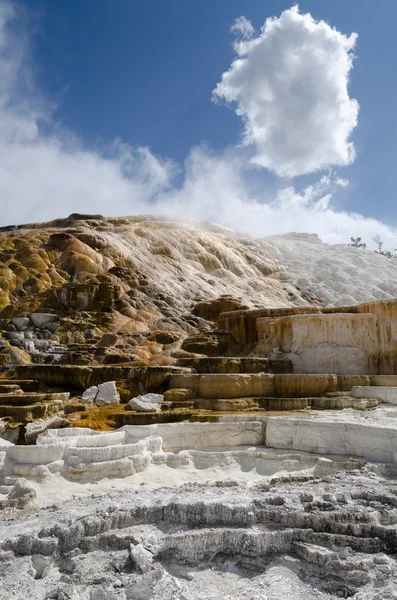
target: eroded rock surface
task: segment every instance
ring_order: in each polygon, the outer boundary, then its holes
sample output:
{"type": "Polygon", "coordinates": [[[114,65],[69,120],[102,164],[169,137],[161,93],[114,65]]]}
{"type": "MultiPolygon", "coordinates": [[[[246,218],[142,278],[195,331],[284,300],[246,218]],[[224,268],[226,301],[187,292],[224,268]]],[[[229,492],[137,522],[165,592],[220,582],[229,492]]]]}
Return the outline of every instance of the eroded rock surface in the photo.
{"type": "Polygon", "coordinates": [[[364,413],[342,411],[337,418],[327,410],[309,423],[303,418],[248,417],[238,418],[228,414],[220,423],[186,423],[124,428],[112,433],[99,433],[86,429],[49,429],[39,435],[35,446],[17,446],[3,441],[0,450],[0,561],[0,600],[67,598],[89,600],[97,598],[161,600],[190,600],[226,598],[325,600],[341,598],[391,600],[397,585],[397,529],[396,408],[384,406],[373,411],[369,420],[364,413]]]}
{"type": "Polygon", "coordinates": [[[0,598],[22,599],[63,598],[90,600],[94,598],[170,600],[264,598],[271,600],[286,598],[297,600],[328,600],[342,598],[386,600],[395,597],[397,574],[395,529],[389,525],[396,521],[395,483],[369,472],[357,472],[337,474],[301,483],[280,483],[276,486],[258,482],[248,487],[233,479],[205,484],[190,482],[174,490],[166,487],[156,491],[156,498],[143,490],[139,493],[110,491],[105,497],[82,499],[40,510],[33,519],[31,515],[22,516],[17,522],[3,519],[0,536],[2,584],[0,598]]]}

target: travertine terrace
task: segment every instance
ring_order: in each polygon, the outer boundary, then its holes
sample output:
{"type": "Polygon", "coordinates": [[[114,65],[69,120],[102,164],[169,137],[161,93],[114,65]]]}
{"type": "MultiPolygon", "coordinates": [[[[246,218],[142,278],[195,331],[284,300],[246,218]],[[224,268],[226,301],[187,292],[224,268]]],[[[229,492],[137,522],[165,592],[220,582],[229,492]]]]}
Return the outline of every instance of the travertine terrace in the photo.
{"type": "Polygon", "coordinates": [[[389,600],[397,597],[397,364],[397,266],[393,260],[356,248],[323,245],[316,236],[296,234],[258,241],[209,224],[184,224],[146,217],[107,219],[99,215],[75,215],[49,223],[7,228],[0,232],[1,281],[0,396],[0,599],[116,600],[277,599],[318,600],[341,598],[389,600]]]}
{"type": "Polygon", "coordinates": [[[394,375],[397,371],[395,346],[397,338],[397,300],[384,300],[343,307],[317,307],[290,309],[262,309],[264,310],[226,312],[221,315],[219,327],[229,331],[236,343],[259,356],[283,358],[292,361],[294,373],[332,373],[344,375],[394,375]]]}

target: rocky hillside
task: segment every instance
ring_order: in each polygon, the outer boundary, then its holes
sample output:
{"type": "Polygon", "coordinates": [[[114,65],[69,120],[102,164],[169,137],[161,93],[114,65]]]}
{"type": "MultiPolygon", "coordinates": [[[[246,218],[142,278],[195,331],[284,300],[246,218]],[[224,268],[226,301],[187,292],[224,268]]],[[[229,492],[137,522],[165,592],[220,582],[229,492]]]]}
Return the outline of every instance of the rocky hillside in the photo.
{"type": "Polygon", "coordinates": [[[121,218],[74,214],[69,217],[46,223],[0,228],[0,317],[2,330],[0,364],[28,362],[69,362],[82,365],[90,361],[102,364],[126,363],[165,364],[192,353],[221,355],[225,346],[230,349],[232,340],[223,340],[219,331],[214,353],[205,334],[214,328],[220,312],[243,308],[340,304],[397,296],[397,262],[369,252],[353,248],[323,245],[316,236],[295,235],[257,240],[208,223],[185,223],[145,216],[121,218]]]}

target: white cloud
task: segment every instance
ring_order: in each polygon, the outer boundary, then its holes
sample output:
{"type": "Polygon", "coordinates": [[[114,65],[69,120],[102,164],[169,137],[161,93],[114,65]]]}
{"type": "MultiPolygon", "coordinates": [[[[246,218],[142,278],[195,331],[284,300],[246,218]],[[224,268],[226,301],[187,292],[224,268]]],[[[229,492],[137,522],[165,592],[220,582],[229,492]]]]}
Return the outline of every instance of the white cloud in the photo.
{"type": "Polygon", "coordinates": [[[166,190],[175,171],[175,165],[170,161],[156,157],[146,148],[138,146],[133,148],[117,139],[102,151],[86,149],[73,134],[54,121],[52,108],[35,86],[27,59],[28,39],[23,14],[8,0],[0,0],[0,182],[1,222],[33,222],[65,215],[69,212],[83,212],[128,213],[154,199],[161,190],[166,190]],[[46,135],[39,127],[44,122],[51,133],[46,135]]]}
{"type": "Polygon", "coordinates": [[[192,150],[185,166],[185,179],[183,187],[179,190],[172,189],[162,196],[154,211],[160,213],[183,215],[193,219],[213,221],[241,232],[247,232],[256,237],[293,232],[304,232],[317,233],[325,243],[348,243],[351,236],[361,236],[370,248],[375,248],[372,238],[377,232],[385,242],[385,248],[395,249],[397,240],[397,229],[387,226],[378,220],[342,210],[335,210],[332,206],[332,197],[339,187],[347,184],[346,179],[341,181],[336,173],[331,172],[316,183],[298,192],[293,186],[282,187],[276,194],[264,191],[259,180],[253,188],[251,171],[246,163],[237,152],[229,150],[222,155],[216,155],[203,146],[192,150]]]}
{"type": "Polygon", "coordinates": [[[232,27],[231,28],[231,32],[240,33],[242,37],[247,39],[252,37],[255,31],[250,21],[245,18],[244,16],[240,16],[240,17],[236,19],[232,27]]]}
{"type": "MultiPolygon", "coordinates": [[[[357,101],[349,98],[347,87],[353,59],[353,51],[357,36],[353,33],[348,37],[332,28],[323,21],[316,22],[310,14],[301,15],[296,6],[282,13],[280,17],[267,19],[260,33],[257,37],[234,44],[237,56],[214,90],[214,99],[236,104],[236,112],[244,121],[244,144],[255,146],[254,164],[271,170],[281,177],[293,177],[333,166],[343,166],[351,164],[355,157],[355,148],[349,137],[356,125],[359,107],[357,101]]],[[[246,18],[241,21],[247,31],[246,18]]]]}
{"type": "Polygon", "coordinates": [[[376,220],[332,209],[331,198],[336,189],[348,184],[332,171],[299,193],[291,186],[282,188],[276,193],[266,190],[258,170],[253,178],[252,168],[241,149],[230,149],[217,153],[203,146],[193,148],[183,166],[182,185],[176,186],[173,178],[177,169],[173,162],[155,155],[147,148],[133,147],[117,139],[106,148],[88,149],[70,132],[54,120],[51,106],[36,87],[25,55],[29,40],[23,33],[23,23],[9,0],[0,0],[0,225],[47,220],[77,212],[100,213],[108,215],[121,215],[149,213],[173,215],[179,219],[190,218],[215,222],[259,237],[292,231],[317,232],[324,241],[347,243],[351,236],[361,236],[368,244],[376,232],[385,240],[385,247],[394,248],[397,232],[376,220]],[[39,125],[44,121],[46,125],[44,133],[39,125]]]}

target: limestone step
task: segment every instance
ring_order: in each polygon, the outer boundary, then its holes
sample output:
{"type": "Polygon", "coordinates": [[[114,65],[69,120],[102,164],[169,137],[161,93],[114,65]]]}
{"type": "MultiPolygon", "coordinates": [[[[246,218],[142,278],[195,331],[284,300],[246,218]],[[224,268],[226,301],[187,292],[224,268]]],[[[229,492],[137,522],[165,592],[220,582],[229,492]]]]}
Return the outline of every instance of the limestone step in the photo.
{"type": "Polygon", "coordinates": [[[0,383],[0,394],[20,393],[22,394],[23,392],[19,385],[15,384],[4,384],[0,383]]]}
{"type": "Polygon", "coordinates": [[[178,364],[183,367],[191,367],[198,373],[202,374],[221,373],[245,373],[243,374],[264,372],[277,373],[292,373],[293,369],[291,361],[286,359],[272,359],[253,357],[206,357],[204,358],[184,358],[178,360],[178,364]]]}
{"type": "Polygon", "coordinates": [[[64,451],[64,449],[61,445],[43,446],[39,446],[35,445],[31,446],[23,445],[16,445],[11,447],[10,447],[7,453],[7,458],[8,458],[21,464],[39,465],[48,464],[61,459],[64,451]]]}
{"type": "Polygon", "coordinates": [[[54,387],[73,388],[84,390],[91,386],[113,380],[118,381],[125,380],[134,381],[141,383],[143,388],[150,390],[157,388],[167,383],[171,374],[187,372],[187,370],[181,367],[169,366],[147,366],[133,367],[129,366],[65,365],[20,365],[15,367],[16,379],[38,379],[44,384],[54,387]]]}
{"type": "Polygon", "coordinates": [[[250,397],[266,397],[297,398],[322,397],[325,393],[336,391],[338,387],[338,380],[336,375],[273,374],[263,373],[253,374],[191,374],[171,375],[168,388],[183,388],[192,390],[197,397],[211,399],[218,399],[250,397]]]}
{"type": "Polygon", "coordinates": [[[397,387],[391,386],[374,386],[356,386],[352,388],[351,395],[355,398],[376,398],[386,403],[392,404],[397,406],[397,387]]]}
{"type": "Polygon", "coordinates": [[[397,431],[395,419],[390,419],[390,423],[380,426],[376,419],[368,420],[351,415],[346,421],[336,420],[332,417],[315,419],[311,418],[275,417],[270,416],[266,422],[266,445],[273,448],[291,450],[331,455],[339,454],[347,457],[355,457],[377,463],[389,463],[394,466],[397,447],[397,431]]]}
{"type": "Polygon", "coordinates": [[[56,401],[64,402],[68,400],[70,395],[69,393],[58,392],[56,393],[39,393],[13,394],[0,394],[0,405],[17,406],[25,406],[36,403],[46,402],[50,403],[56,401]]]}
{"type": "Polygon", "coordinates": [[[203,410],[235,412],[249,410],[279,411],[302,410],[310,408],[311,398],[288,398],[254,397],[241,398],[209,399],[198,398],[194,402],[194,409],[203,410]]]}
{"type": "MultiPolygon", "coordinates": [[[[193,400],[176,400],[165,404],[164,407],[166,409],[191,409],[195,406],[195,401],[193,400]]],[[[162,411],[163,409],[163,404],[162,406],[162,411]]]]}
{"type": "Polygon", "coordinates": [[[93,482],[105,478],[120,478],[129,476],[134,473],[134,462],[129,458],[123,458],[125,459],[114,460],[110,460],[103,463],[83,463],[76,466],[70,465],[66,467],[65,472],[66,477],[74,481],[87,482],[93,482]]]}
{"type": "Polygon", "coordinates": [[[265,410],[271,411],[300,410],[310,408],[312,398],[259,398],[259,407],[265,410]]]}
{"type": "Polygon", "coordinates": [[[148,425],[162,423],[174,423],[191,420],[194,415],[193,411],[177,411],[168,410],[170,411],[152,412],[138,412],[128,411],[112,414],[111,418],[115,423],[117,427],[121,427],[125,425],[148,425]]]}
{"type": "MultiPolygon", "coordinates": [[[[384,387],[397,387],[397,375],[374,375],[369,377],[371,386],[384,387]]],[[[363,385],[361,384],[356,384],[359,385],[363,385]]]]}
{"type": "Polygon", "coordinates": [[[355,386],[366,386],[370,385],[370,376],[366,375],[337,375],[338,386],[338,390],[345,391],[350,391],[355,386]]]}
{"type": "Polygon", "coordinates": [[[169,403],[184,401],[189,401],[195,397],[195,393],[192,389],[180,388],[171,388],[164,393],[164,401],[169,403]]]}
{"type": "Polygon", "coordinates": [[[374,408],[383,402],[379,399],[373,398],[360,399],[349,396],[343,396],[337,397],[333,397],[313,398],[311,404],[311,408],[318,409],[329,410],[351,408],[358,410],[364,410],[374,408]]]}
{"type": "Polygon", "coordinates": [[[38,380],[26,379],[0,379],[0,385],[17,385],[25,392],[33,392],[38,390],[40,384],[38,380]]]}
{"type": "Polygon", "coordinates": [[[15,422],[24,423],[46,416],[48,416],[54,412],[61,409],[62,403],[59,404],[42,402],[30,405],[22,406],[14,406],[0,405],[0,417],[12,417],[15,422]]]}

